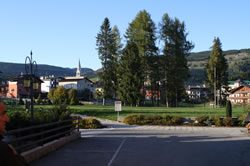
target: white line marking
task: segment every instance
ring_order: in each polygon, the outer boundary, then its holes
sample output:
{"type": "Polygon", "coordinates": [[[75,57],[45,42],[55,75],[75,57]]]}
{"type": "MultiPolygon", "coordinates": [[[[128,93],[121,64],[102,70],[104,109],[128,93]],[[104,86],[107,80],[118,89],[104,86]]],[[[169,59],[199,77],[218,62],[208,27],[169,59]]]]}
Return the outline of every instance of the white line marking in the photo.
{"type": "Polygon", "coordinates": [[[111,166],[112,162],[113,162],[120,151],[121,147],[122,147],[126,140],[126,138],[124,139],[123,140],[118,148],[112,158],[108,164],[108,166],[111,166]]]}

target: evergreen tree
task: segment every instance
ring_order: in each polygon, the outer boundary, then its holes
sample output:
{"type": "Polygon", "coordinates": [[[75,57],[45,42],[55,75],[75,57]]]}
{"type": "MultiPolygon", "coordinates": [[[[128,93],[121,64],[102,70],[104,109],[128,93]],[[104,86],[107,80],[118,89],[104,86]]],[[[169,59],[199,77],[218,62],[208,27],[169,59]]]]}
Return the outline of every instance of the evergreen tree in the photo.
{"type": "Polygon", "coordinates": [[[164,14],[160,26],[160,35],[162,40],[164,44],[163,53],[163,58],[161,58],[161,66],[163,78],[162,77],[165,94],[166,101],[166,105],[177,106],[177,102],[184,96],[185,90],[184,86],[184,82],[188,77],[188,70],[187,61],[186,57],[190,54],[191,49],[194,47],[192,43],[187,40],[187,35],[184,22],[180,22],[178,18],[172,19],[167,15],[169,14],[164,14]]]}
{"type": "Polygon", "coordinates": [[[120,60],[119,71],[120,75],[119,80],[119,95],[124,104],[128,104],[132,106],[138,106],[142,100],[142,97],[141,88],[143,84],[142,79],[143,75],[142,71],[137,69],[140,69],[142,64],[142,60],[140,56],[139,55],[139,51],[137,45],[133,42],[128,42],[126,47],[124,49],[120,60]]]}
{"type": "Polygon", "coordinates": [[[97,48],[100,60],[101,60],[102,66],[102,72],[100,75],[100,82],[102,83],[104,91],[104,98],[113,98],[115,94],[115,85],[117,77],[116,71],[117,63],[117,30],[112,31],[110,25],[109,19],[105,18],[103,23],[100,28],[100,32],[97,34],[96,41],[97,48]]]}
{"type": "Polygon", "coordinates": [[[222,45],[219,38],[215,38],[213,42],[213,46],[210,48],[212,48],[206,68],[207,77],[207,81],[211,91],[215,92],[214,97],[219,96],[219,99],[217,100],[215,99],[214,98],[216,106],[218,103],[216,102],[221,101],[226,99],[225,93],[224,95],[222,92],[222,88],[227,86],[228,76],[227,70],[228,68],[227,60],[225,58],[223,54],[222,47],[222,45]],[[217,91],[219,91],[219,93],[217,96],[217,91]]]}
{"type": "Polygon", "coordinates": [[[113,58],[113,62],[112,66],[114,66],[113,70],[114,75],[113,79],[114,87],[114,97],[117,98],[118,84],[118,63],[120,59],[121,51],[122,47],[120,34],[119,30],[117,26],[114,26],[112,29],[112,33],[114,36],[115,46],[114,44],[115,49],[114,47],[115,54],[113,58]]]}
{"type": "MultiPolygon", "coordinates": [[[[152,61],[150,60],[154,59],[149,57],[156,56],[157,56],[157,51],[158,49],[155,44],[156,39],[156,28],[154,23],[151,18],[150,14],[145,10],[141,10],[136,16],[134,20],[130,23],[125,36],[128,42],[134,42],[137,46],[139,51],[139,55],[142,60],[141,63],[141,69],[137,68],[137,70],[141,70],[143,75],[142,80],[139,81],[142,82],[146,82],[146,81],[150,82],[151,87],[148,88],[156,87],[155,85],[158,80],[155,76],[159,76],[156,74],[158,65],[157,66],[157,61],[152,61]]],[[[145,90],[142,86],[141,88],[145,90]]]]}

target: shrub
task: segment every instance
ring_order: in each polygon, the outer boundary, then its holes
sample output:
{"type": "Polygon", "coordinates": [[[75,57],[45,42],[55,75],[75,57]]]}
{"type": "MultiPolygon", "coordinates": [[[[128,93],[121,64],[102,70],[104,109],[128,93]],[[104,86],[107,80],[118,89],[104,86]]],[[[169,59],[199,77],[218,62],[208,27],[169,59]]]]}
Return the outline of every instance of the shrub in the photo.
{"type": "Polygon", "coordinates": [[[223,125],[223,121],[220,117],[216,116],[211,118],[212,124],[213,124],[218,127],[224,126],[223,125]]]}
{"type": "Polygon", "coordinates": [[[145,122],[144,120],[143,124],[148,125],[162,125],[162,117],[158,115],[154,115],[156,116],[146,116],[145,118],[145,122]]]}
{"type": "Polygon", "coordinates": [[[223,119],[223,124],[228,127],[231,127],[233,125],[232,120],[232,118],[231,117],[227,117],[223,119]]]}
{"type": "Polygon", "coordinates": [[[26,127],[30,125],[30,116],[28,112],[24,111],[20,111],[22,110],[18,111],[13,111],[8,113],[8,114],[10,121],[11,122],[7,123],[7,130],[11,130],[19,128],[26,127]]]}
{"type": "Polygon", "coordinates": [[[174,116],[171,120],[171,125],[181,125],[183,122],[183,118],[179,117],[175,116],[177,117],[174,116]]]}
{"type": "Polygon", "coordinates": [[[143,115],[130,115],[126,117],[125,117],[123,121],[125,123],[130,125],[139,124],[145,123],[145,116],[143,115]]]}
{"type": "Polygon", "coordinates": [[[195,124],[201,126],[206,126],[207,124],[207,122],[209,118],[208,116],[198,116],[200,117],[196,117],[195,119],[198,123],[195,124]]]}
{"type": "Polygon", "coordinates": [[[171,125],[172,123],[173,116],[167,115],[164,117],[163,116],[162,123],[164,125],[171,125]]]}
{"type": "Polygon", "coordinates": [[[79,122],[79,128],[86,129],[94,129],[101,128],[102,126],[100,122],[101,121],[96,120],[98,119],[90,118],[86,118],[84,119],[80,119],[79,122]]]}

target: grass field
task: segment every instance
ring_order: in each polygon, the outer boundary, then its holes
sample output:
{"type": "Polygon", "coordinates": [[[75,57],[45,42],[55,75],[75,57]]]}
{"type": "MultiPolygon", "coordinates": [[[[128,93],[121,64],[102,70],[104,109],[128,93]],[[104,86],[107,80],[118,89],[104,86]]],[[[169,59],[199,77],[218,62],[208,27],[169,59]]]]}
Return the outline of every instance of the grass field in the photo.
{"type": "MultiPolygon", "coordinates": [[[[214,108],[210,106],[206,105],[204,108],[204,105],[192,105],[194,106],[189,106],[173,108],[159,107],[136,107],[124,106],[122,107],[122,111],[119,113],[121,117],[124,117],[133,114],[154,115],[168,115],[184,117],[188,117],[209,116],[209,117],[216,116],[225,116],[226,114],[226,109],[225,107],[219,108],[214,108]]],[[[114,111],[114,106],[91,105],[90,105],[82,105],[78,106],[69,106],[69,109],[74,113],[78,113],[84,115],[92,116],[105,119],[116,120],[117,116],[117,112],[114,111]]],[[[233,117],[238,117],[244,115],[246,115],[249,110],[250,112],[250,107],[248,106],[249,107],[235,106],[237,107],[233,107],[233,117]]],[[[54,107],[51,105],[37,105],[36,104],[35,109],[44,109],[54,107]]],[[[19,106],[14,109],[23,109],[24,106],[19,106]]],[[[11,110],[10,106],[9,109],[11,110]]]]}
{"type": "MultiPolygon", "coordinates": [[[[225,107],[221,108],[213,108],[209,106],[204,107],[203,105],[195,105],[197,106],[189,107],[179,107],[175,108],[157,107],[122,107],[122,111],[120,112],[120,116],[124,117],[128,115],[134,114],[153,115],[171,115],[185,117],[190,117],[205,116],[203,115],[210,116],[224,116],[226,115],[226,111],[225,107]]],[[[70,106],[70,109],[75,113],[83,114],[84,115],[93,116],[106,119],[115,120],[116,120],[117,116],[117,112],[114,111],[114,106],[110,106],[90,105],[85,105],[81,106],[70,106]]],[[[245,107],[237,106],[238,107],[233,107],[233,117],[238,117],[242,115],[247,113],[249,108],[245,107]]]]}

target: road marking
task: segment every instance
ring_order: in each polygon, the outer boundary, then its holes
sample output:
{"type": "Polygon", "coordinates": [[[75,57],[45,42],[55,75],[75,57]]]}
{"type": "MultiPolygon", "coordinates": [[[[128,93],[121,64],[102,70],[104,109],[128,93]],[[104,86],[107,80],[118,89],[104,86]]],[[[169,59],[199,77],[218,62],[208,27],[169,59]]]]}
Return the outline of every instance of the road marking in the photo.
{"type": "Polygon", "coordinates": [[[122,147],[126,140],[126,138],[124,139],[123,140],[118,148],[112,158],[108,164],[108,166],[111,166],[112,162],[113,162],[120,151],[121,147],[122,147]]]}

